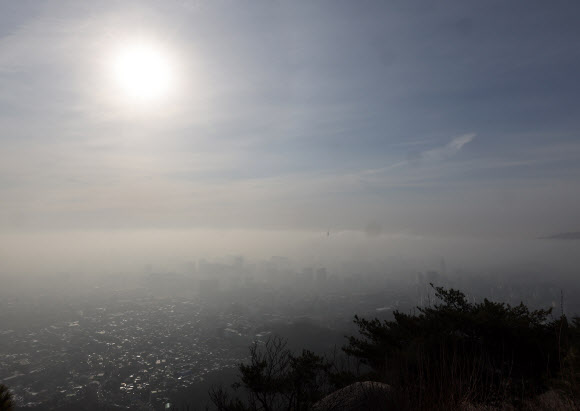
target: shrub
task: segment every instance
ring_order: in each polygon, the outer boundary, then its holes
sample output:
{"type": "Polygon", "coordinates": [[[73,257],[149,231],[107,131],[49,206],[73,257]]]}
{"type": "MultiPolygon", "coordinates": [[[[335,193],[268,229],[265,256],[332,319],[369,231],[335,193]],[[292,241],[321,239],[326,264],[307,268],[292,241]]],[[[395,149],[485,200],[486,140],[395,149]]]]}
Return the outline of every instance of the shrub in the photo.
{"type": "Polygon", "coordinates": [[[12,411],[14,408],[14,406],[12,394],[6,386],[2,384],[0,384],[0,411],[12,411]]]}
{"type": "Polygon", "coordinates": [[[454,401],[474,401],[492,403],[501,401],[507,397],[521,398],[542,392],[547,388],[549,380],[557,375],[561,366],[562,351],[569,349],[561,337],[565,317],[555,320],[550,317],[551,309],[530,311],[524,304],[515,306],[485,300],[479,303],[470,303],[461,291],[432,286],[439,302],[428,308],[418,308],[420,314],[414,315],[395,312],[393,321],[368,320],[355,316],[354,321],[359,328],[360,336],[351,336],[344,351],[371,367],[374,378],[405,390],[411,390],[413,401],[421,403],[429,402],[454,401]]]}
{"type": "Polygon", "coordinates": [[[231,399],[227,391],[221,388],[215,388],[210,391],[211,400],[219,410],[246,410],[244,409],[271,411],[278,410],[306,410],[327,391],[327,372],[330,366],[325,359],[307,350],[297,355],[286,348],[286,341],[277,335],[268,339],[264,345],[254,343],[250,348],[250,360],[248,364],[239,364],[240,382],[233,385],[235,389],[243,388],[247,398],[247,404],[238,398],[231,399]]]}
{"type": "Polygon", "coordinates": [[[555,319],[551,315],[551,309],[531,310],[522,303],[516,306],[486,300],[471,304],[461,291],[432,286],[438,302],[426,308],[418,308],[418,315],[395,312],[392,321],[369,320],[355,316],[354,321],[359,329],[359,336],[350,336],[343,350],[350,358],[366,366],[364,373],[356,366],[340,366],[336,354],[331,362],[306,350],[298,356],[287,349],[285,341],[278,337],[271,338],[263,345],[254,344],[250,348],[250,362],[239,366],[241,380],[233,386],[244,391],[246,399],[233,398],[225,389],[214,389],[210,394],[213,402],[221,411],[270,410],[308,410],[321,398],[332,390],[346,386],[355,381],[373,381],[385,383],[392,388],[376,409],[421,410],[475,409],[535,409],[549,409],[536,404],[551,402],[560,404],[563,409],[580,397],[580,319],[576,318],[570,324],[565,316],[555,319]]]}

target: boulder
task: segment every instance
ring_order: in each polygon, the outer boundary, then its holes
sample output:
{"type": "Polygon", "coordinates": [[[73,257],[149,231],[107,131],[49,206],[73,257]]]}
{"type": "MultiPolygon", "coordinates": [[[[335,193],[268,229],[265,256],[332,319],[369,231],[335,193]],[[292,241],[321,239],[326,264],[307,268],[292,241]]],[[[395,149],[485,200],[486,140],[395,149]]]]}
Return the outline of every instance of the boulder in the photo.
{"type": "Polygon", "coordinates": [[[369,381],[358,382],[345,387],[330,394],[319,401],[315,404],[313,409],[316,411],[354,411],[365,410],[372,411],[385,410],[388,405],[388,397],[392,387],[383,383],[369,381]]]}

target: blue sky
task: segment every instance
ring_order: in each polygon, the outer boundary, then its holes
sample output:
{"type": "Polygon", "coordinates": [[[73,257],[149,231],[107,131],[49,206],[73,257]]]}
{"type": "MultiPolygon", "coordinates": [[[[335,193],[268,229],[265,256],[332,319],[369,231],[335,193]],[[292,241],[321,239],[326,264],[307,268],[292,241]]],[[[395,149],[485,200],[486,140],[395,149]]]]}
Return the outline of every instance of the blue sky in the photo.
{"type": "Polygon", "coordinates": [[[511,236],[530,237],[580,229],[580,141],[579,137],[580,7],[573,2],[499,1],[316,2],[284,1],[167,1],[128,2],[1,1],[0,23],[0,229],[9,230],[204,228],[330,230],[364,230],[369,224],[380,226],[383,232],[428,235],[511,236]],[[111,56],[117,45],[143,38],[170,56],[175,78],[172,95],[145,106],[125,100],[109,79],[111,56]]]}

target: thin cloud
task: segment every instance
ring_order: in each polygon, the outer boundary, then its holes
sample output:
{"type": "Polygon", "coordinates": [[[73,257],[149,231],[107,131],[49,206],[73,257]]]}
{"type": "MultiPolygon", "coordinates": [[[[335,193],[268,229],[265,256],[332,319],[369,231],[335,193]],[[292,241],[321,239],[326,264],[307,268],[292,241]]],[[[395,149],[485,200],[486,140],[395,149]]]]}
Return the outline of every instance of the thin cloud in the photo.
{"type": "Polygon", "coordinates": [[[437,161],[445,160],[454,156],[467,144],[471,142],[476,137],[475,133],[468,133],[455,138],[445,146],[421,152],[420,157],[421,159],[437,161]]]}
{"type": "Polygon", "coordinates": [[[434,161],[443,161],[456,155],[464,146],[472,141],[476,137],[476,133],[468,133],[455,138],[445,145],[434,149],[424,151],[408,156],[407,160],[400,161],[385,167],[365,170],[358,173],[358,177],[373,176],[387,172],[408,165],[412,163],[416,163],[421,160],[434,161]]]}

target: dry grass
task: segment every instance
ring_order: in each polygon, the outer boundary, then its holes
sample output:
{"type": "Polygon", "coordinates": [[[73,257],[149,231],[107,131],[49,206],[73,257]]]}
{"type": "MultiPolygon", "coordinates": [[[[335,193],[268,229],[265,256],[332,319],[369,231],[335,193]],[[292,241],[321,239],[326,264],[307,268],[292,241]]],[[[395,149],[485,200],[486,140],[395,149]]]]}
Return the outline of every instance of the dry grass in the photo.
{"type": "Polygon", "coordinates": [[[462,411],[513,411],[517,410],[532,411],[575,411],[580,409],[575,403],[562,392],[554,390],[550,390],[531,399],[526,400],[519,406],[506,403],[500,404],[499,406],[481,405],[476,405],[468,403],[462,405],[460,409],[462,411]]]}

